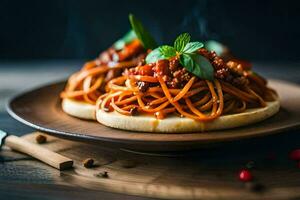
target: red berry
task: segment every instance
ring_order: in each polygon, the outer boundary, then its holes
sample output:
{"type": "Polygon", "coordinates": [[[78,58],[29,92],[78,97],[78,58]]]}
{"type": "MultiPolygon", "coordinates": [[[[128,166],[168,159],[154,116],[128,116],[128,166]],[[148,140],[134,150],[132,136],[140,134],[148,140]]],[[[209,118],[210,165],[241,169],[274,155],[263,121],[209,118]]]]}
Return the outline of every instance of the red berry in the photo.
{"type": "Polygon", "coordinates": [[[295,149],[297,150],[292,150],[294,151],[290,152],[289,157],[291,160],[300,160],[300,149],[295,149]]]}
{"type": "Polygon", "coordinates": [[[242,170],[241,170],[239,174],[239,179],[244,182],[247,182],[252,180],[253,178],[251,172],[248,170],[244,170],[246,169],[242,170]]]}

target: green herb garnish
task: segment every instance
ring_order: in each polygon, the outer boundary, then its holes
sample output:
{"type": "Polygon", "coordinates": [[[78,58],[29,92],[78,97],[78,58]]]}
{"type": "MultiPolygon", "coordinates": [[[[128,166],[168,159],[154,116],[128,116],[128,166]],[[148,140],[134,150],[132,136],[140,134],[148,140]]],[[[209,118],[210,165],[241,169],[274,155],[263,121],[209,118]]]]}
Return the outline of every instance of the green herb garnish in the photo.
{"type": "Polygon", "coordinates": [[[174,47],[166,45],[161,46],[155,49],[149,54],[147,55],[146,59],[146,63],[152,63],[162,59],[168,59],[179,55],[181,65],[187,69],[190,72],[199,77],[203,79],[213,80],[214,69],[209,60],[201,55],[198,54],[197,51],[204,46],[202,42],[190,42],[191,36],[187,33],[183,33],[177,37],[174,43],[174,47]]]}
{"type": "Polygon", "coordinates": [[[151,53],[147,55],[146,59],[146,63],[153,63],[157,61],[158,60],[166,59],[171,57],[176,56],[176,52],[175,50],[171,52],[167,51],[165,51],[166,48],[170,49],[173,47],[169,48],[171,47],[166,45],[164,46],[162,46],[153,50],[152,52],[151,50],[151,53]],[[171,53],[173,54],[170,54],[171,53]]]}
{"type": "Polygon", "coordinates": [[[120,50],[124,48],[125,45],[131,42],[135,39],[137,38],[135,32],[132,30],[131,30],[128,32],[121,38],[114,43],[114,47],[116,50],[120,50]]]}
{"type": "Polygon", "coordinates": [[[130,14],[129,15],[129,19],[132,29],[135,33],[137,37],[138,38],[145,49],[153,49],[158,46],[157,45],[154,39],[150,34],[143,26],[142,24],[134,15],[130,14]]]}
{"type": "Polygon", "coordinates": [[[176,39],[174,43],[174,47],[176,51],[181,52],[183,51],[185,47],[190,41],[190,35],[188,33],[184,33],[180,35],[176,38],[176,39]]]}

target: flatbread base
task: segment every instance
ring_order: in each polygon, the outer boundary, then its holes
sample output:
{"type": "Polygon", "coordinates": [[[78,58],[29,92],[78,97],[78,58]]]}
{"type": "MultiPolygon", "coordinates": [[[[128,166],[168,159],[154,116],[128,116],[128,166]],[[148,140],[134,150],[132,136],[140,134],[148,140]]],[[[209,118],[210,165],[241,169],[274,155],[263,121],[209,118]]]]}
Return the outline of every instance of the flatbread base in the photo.
{"type": "Polygon", "coordinates": [[[70,99],[66,98],[62,100],[62,108],[64,112],[74,117],[76,117],[82,119],[92,120],[96,120],[95,106],[84,102],[77,101],[70,99]]]}
{"type": "Polygon", "coordinates": [[[161,120],[157,119],[152,116],[127,116],[120,114],[116,112],[107,112],[100,110],[97,111],[96,114],[97,121],[104,125],[111,127],[125,130],[145,132],[156,132],[171,133],[194,132],[200,132],[216,130],[221,130],[244,126],[262,121],[272,116],[278,112],[280,107],[280,102],[278,100],[271,102],[267,102],[267,106],[262,108],[247,109],[244,113],[224,115],[212,121],[206,122],[202,122],[198,121],[188,118],[183,118],[176,116],[171,116],[161,120]]]}

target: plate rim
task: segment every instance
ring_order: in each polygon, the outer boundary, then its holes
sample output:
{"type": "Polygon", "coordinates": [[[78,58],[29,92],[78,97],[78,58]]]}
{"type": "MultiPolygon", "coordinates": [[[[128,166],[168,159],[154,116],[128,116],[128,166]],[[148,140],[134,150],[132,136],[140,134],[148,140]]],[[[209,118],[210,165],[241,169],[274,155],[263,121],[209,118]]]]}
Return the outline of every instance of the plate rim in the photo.
{"type": "MultiPolygon", "coordinates": [[[[188,143],[203,143],[203,144],[212,142],[212,141],[217,143],[222,142],[226,142],[238,140],[242,140],[262,137],[274,134],[288,130],[292,130],[300,128],[300,120],[289,125],[284,126],[276,128],[271,130],[266,134],[260,134],[265,131],[259,131],[255,136],[251,135],[247,135],[236,137],[232,136],[227,138],[218,139],[220,138],[208,139],[201,139],[181,140],[183,141],[175,140],[162,141],[152,140],[145,140],[129,138],[112,138],[100,136],[89,135],[77,133],[73,133],[68,131],[63,131],[51,128],[44,127],[41,125],[36,124],[25,119],[20,116],[16,113],[12,107],[12,103],[17,99],[27,94],[51,85],[57,85],[66,83],[66,79],[62,80],[59,80],[40,85],[24,91],[18,92],[10,97],[7,101],[5,107],[8,114],[16,120],[24,124],[37,130],[51,134],[60,137],[75,140],[87,141],[88,140],[91,142],[95,141],[102,142],[107,142],[114,143],[116,142],[124,144],[131,144],[132,142],[144,144],[145,142],[150,143],[158,143],[162,144],[167,143],[167,144],[174,143],[179,143],[183,144],[188,143]]],[[[299,85],[295,83],[282,80],[274,79],[268,79],[277,82],[282,82],[290,85],[299,87],[299,85]]],[[[155,134],[173,135],[196,134],[202,134],[200,133],[178,133],[174,134],[170,133],[152,133],[155,134]]],[[[142,133],[133,132],[133,133],[142,134],[142,133]]],[[[146,134],[151,134],[149,133],[143,133],[146,134]]]]}

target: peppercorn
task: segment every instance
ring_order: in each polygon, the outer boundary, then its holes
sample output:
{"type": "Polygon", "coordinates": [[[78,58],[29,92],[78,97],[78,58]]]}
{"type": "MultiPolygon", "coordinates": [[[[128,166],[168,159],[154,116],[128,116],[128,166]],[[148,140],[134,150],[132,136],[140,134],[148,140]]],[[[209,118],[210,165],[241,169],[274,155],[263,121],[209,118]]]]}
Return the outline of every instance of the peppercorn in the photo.
{"type": "Polygon", "coordinates": [[[92,158],[88,158],[83,161],[83,166],[86,168],[90,168],[94,166],[94,160],[92,158]]]}
{"type": "Polygon", "coordinates": [[[37,135],[35,139],[37,140],[35,141],[39,144],[42,144],[47,142],[47,137],[41,134],[37,135]]]}

